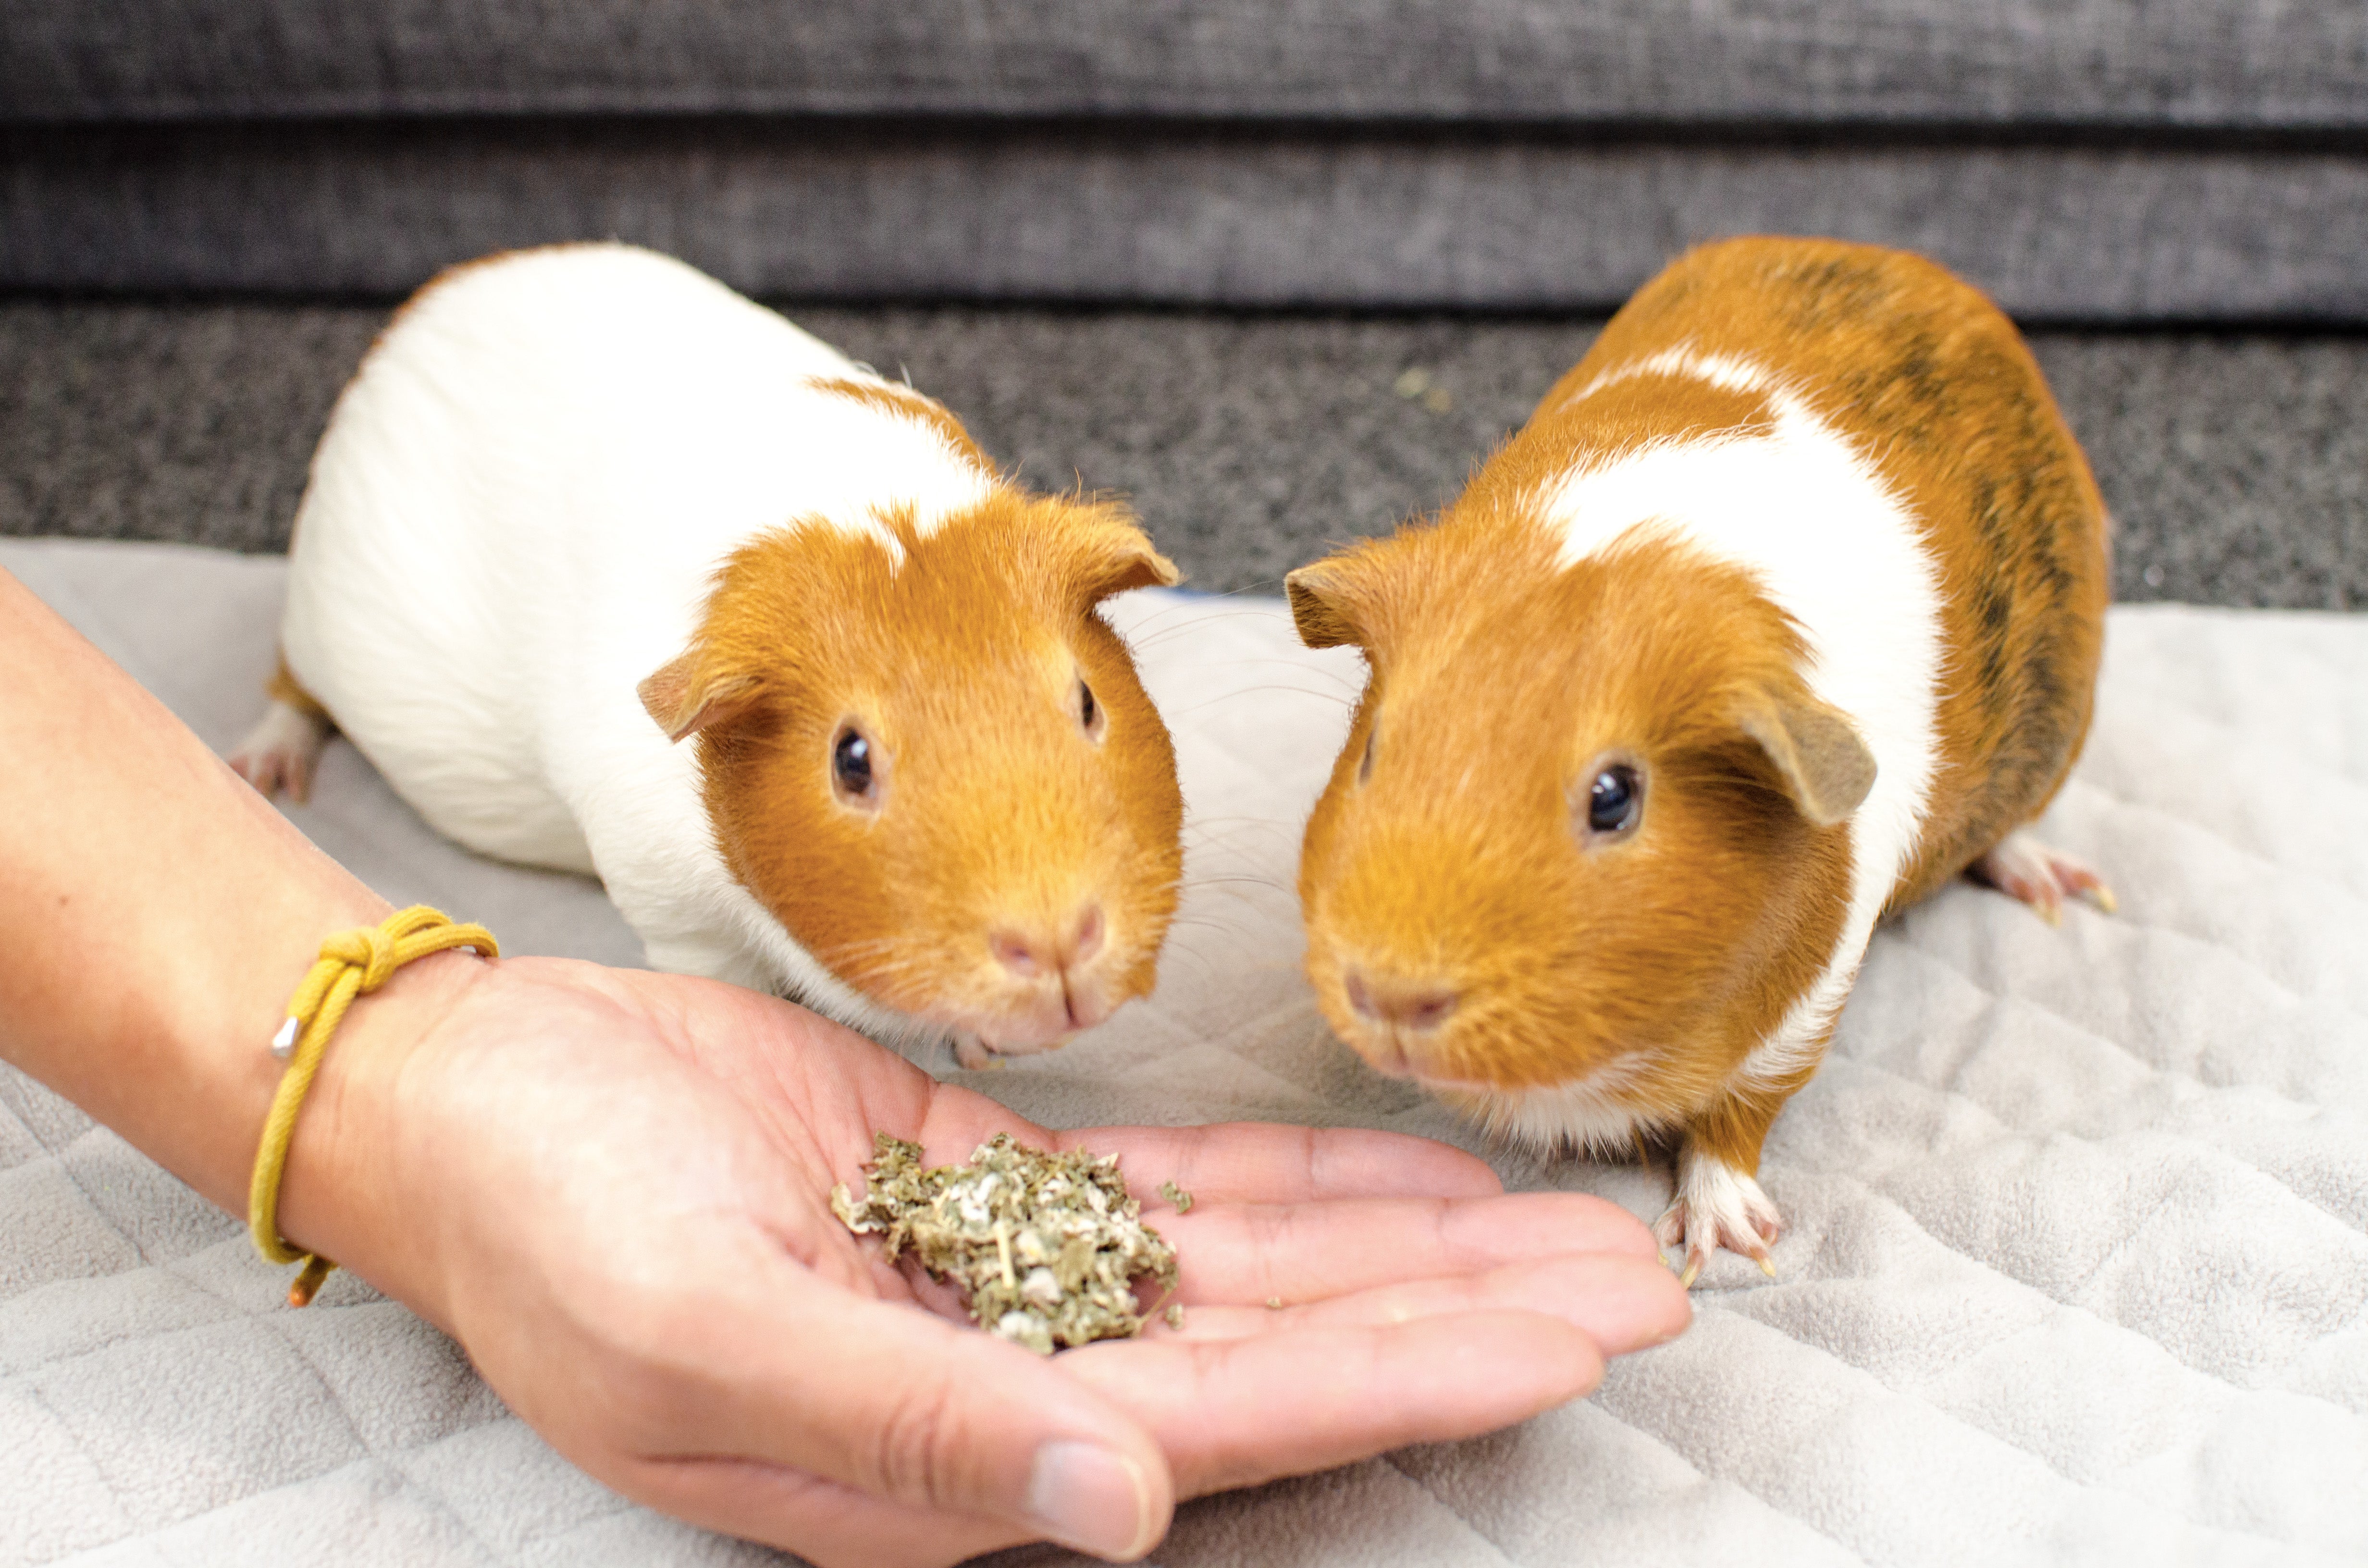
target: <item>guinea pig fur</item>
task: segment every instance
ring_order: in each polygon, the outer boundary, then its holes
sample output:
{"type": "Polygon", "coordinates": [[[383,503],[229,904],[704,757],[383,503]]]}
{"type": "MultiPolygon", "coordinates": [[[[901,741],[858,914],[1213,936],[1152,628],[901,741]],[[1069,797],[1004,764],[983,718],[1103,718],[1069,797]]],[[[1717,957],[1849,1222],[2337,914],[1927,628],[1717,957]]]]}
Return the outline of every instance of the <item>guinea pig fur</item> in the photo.
{"type": "Polygon", "coordinates": [[[1770,1120],[1817,1068],[1877,919],[1969,869],[2055,918],[2066,893],[2112,903],[2095,872],[2021,832],[2057,792],[2087,733],[2108,596],[2105,514],[2089,470],[2012,325],[1977,291],[1917,256],[1842,243],[1751,237],[1698,248],[1646,284],[1441,517],[1299,570],[1287,582],[1298,629],[1310,646],[1360,645],[1371,675],[1344,749],[1305,832],[1301,875],[1311,980],[1332,1027],[1380,1071],[1414,1077],[1517,1140],[1619,1153],[1675,1142],[1678,1187],[1658,1234],[1685,1252],[1688,1283],[1720,1245],[1769,1263],[1781,1216],[1755,1178],[1770,1120]]]}
{"type": "Polygon", "coordinates": [[[658,968],[787,994],[893,1044],[953,1038],[967,1060],[1053,1045],[1148,990],[1177,894],[1180,802],[1170,741],[1098,601],[1177,574],[1120,508],[1094,499],[1032,497],[1005,482],[944,407],[870,371],[684,264],[619,244],[517,252],[452,270],[425,288],[387,327],[335,409],[298,514],[272,710],[232,761],[258,787],[303,789],[326,723],[334,721],[435,828],[488,856],[598,875],[658,968]]]}

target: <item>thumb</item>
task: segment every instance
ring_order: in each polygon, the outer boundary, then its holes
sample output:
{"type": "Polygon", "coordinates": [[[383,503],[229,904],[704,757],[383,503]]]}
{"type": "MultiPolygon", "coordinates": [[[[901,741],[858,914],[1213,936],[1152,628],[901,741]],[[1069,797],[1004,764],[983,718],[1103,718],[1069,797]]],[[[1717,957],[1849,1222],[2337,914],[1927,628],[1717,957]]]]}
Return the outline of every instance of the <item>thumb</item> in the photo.
{"type": "Polygon", "coordinates": [[[794,1468],[870,1496],[939,1514],[1002,1520],[1024,1537],[1045,1537],[1077,1551],[1124,1561],[1141,1557],[1165,1534],[1175,1505],[1174,1483],[1163,1451],[1148,1432],[1105,1398],[1023,1348],[910,1306],[856,1295],[775,1255],[734,1273],[741,1286],[720,1293],[712,1285],[650,1324],[649,1343],[662,1347],[662,1371],[640,1385],[648,1392],[636,1458],[729,1457],[794,1468]]]}

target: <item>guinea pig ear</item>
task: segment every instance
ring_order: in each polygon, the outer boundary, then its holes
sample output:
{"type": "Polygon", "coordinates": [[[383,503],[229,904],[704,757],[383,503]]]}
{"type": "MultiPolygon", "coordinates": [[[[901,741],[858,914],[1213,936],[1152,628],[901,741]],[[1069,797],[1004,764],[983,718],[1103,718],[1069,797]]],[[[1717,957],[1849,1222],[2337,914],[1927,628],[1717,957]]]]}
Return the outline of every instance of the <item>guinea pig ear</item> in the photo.
{"type": "Polygon", "coordinates": [[[1097,507],[1091,523],[1082,530],[1075,558],[1073,585],[1082,605],[1087,608],[1117,593],[1147,586],[1175,586],[1182,577],[1172,562],[1160,554],[1142,529],[1115,509],[1097,507]]]}
{"type": "Polygon", "coordinates": [[[701,668],[707,659],[703,649],[694,646],[642,681],[636,689],[646,711],[672,743],[737,717],[754,703],[757,684],[752,676],[701,668]]]}
{"type": "Polygon", "coordinates": [[[1285,576],[1286,592],[1294,624],[1304,644],[1312,649],[1366,644],[1365,633],[1350,613],[1347,576],[1340,559],[1337,557],[1296,569],[1285,576]]]}
{"type": "Polygon", "coordinates": [[[1767,756],[1803,817],[1817,826],[1830,826],[1848,819],[1869,793],[1876,775],[1876,762],[1846,715],[1804,692],[1784,697],[1759,691],[1739,704],[1736,717],[1741,727],[1767,756]]]}

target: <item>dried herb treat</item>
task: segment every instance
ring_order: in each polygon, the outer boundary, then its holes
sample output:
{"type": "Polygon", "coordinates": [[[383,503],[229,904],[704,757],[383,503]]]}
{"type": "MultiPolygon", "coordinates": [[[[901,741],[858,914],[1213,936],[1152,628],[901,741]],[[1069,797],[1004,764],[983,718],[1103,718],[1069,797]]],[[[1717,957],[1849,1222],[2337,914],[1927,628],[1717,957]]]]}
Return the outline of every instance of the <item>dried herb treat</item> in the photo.
{"type": "MultiPolygon", "coordinates": [[[[957,1284],[979,1326],[1041,1353],[1140,1333],[1145,1317],[1133,1285],[1147,1277],[1165,1293],[1175,1289],[1178,1276],[1175,1249],[1140,1218],[1140,1204],[1128,1194],[1115,1154],[1046,1153],[998,1133],[976,1150],[968,1165],[924,1168],[920,1146],[881,1132],[860,1199],[844,1183],[833,1189],[832,1210],[855,1233],[882,1235],[891,1261],[908,1249],[933,1277],[957,1284]]],[[[1190,1201],[1173,1197],[1179,1212],[1190,1201]]]]}

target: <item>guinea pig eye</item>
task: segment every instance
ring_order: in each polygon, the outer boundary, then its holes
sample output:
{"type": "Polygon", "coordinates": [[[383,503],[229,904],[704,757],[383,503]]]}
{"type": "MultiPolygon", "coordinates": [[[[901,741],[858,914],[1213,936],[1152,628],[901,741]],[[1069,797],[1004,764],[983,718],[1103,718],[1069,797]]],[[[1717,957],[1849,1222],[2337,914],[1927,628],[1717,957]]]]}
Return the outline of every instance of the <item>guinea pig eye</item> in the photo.
{"type": "Polygon", "coordinates": [[[1636,770],[1627,764],[1616,764],[1600,769],[1590,782],[1587,805],[1587,823],[1591,833],[1606,835],[1622,834],[1634,829],[1641,818],[1643,800],[1643,782],[1636,770]]]}
{"type": "Polygon", "coordinates": [[[1104,712],[1087,684],[1081,677],[1078,683],[1080,723],[1085,732],[1092,738],[1099,741],[1106,730],[1104,712]]]}
{"type": "Polygon", "coordinates": [[[877,804],[877,789],[872,745],[863,734],[850,727],[841,729],[834,744],[832,755],[832,773],[834,790],[840,800],[848,803],[866,806],[877,804]]]}

